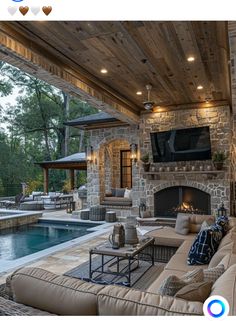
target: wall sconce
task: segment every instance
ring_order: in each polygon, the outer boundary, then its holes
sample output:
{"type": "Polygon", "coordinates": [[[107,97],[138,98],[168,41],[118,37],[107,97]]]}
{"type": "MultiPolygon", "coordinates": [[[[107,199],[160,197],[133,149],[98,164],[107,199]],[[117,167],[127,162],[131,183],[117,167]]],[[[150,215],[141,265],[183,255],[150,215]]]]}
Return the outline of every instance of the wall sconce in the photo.
{"type": "Polygon", "coordinates": [[[87,155],[86,156],[88,164],[89,163],[93,163],[94,154],[93,147],[92,146],[88,146],[87,149],[87,155]]]}
{"type": "Polygon", "coordinates": [[[131,156],[132,157],[130,157],[132,161],[136,163],[137,161],[137,154],[138,148],[137,144],[133,143],[131,145],[130,143],[131,156]]]}

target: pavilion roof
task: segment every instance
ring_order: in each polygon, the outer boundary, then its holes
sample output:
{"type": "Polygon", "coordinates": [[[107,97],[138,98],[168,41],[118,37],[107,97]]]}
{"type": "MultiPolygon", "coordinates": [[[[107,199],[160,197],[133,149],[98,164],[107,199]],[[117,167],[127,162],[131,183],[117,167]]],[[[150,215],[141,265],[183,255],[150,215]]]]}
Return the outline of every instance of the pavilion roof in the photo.
{"type": "Polygon", "coordinates": [[[101,128],[114,127],[128,125],[128,124],[121,121],[105,112],[98,112],[100,113],[92,114],[87,116],[81,117],[65,122],[64,124],[70,126],[82,129],[94,129],[101,128]]]}
{"type": "Polygon", "coordinates": [[[66,157],[51,161],[45,161],[37,163],[39,165],[44,168],[66,169],[75,169],[86,170],[87,168],[86,153],[84,152],[80,153],[76,153],[66,157]]]}

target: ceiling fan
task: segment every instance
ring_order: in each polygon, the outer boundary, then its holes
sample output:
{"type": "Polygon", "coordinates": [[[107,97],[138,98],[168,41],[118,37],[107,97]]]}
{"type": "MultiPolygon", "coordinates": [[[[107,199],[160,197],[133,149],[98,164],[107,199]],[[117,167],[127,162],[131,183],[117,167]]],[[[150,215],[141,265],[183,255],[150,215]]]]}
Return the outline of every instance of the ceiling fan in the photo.
{"type": "Polygon", "coordinates": [[[146,86],[147,92],[147,101],[143,102],[144,107],[146,110],[151,111],[153,108],[155,103],[154,102],[150,100],[150,97],[152,86],[151,84],[147,84],[146,86]]]}

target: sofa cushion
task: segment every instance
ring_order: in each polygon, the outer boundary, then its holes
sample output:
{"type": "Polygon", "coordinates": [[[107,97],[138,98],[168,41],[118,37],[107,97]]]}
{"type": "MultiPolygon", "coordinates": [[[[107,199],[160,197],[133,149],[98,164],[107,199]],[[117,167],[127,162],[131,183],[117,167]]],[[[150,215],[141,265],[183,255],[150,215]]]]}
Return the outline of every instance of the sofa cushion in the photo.
{"type": "Polygon", "coordinates": [[[175,295],[175,297],[190,301],[198,301],[204,303],[207,298],[208,298],[211,291],[212,285],[214,283],[210,282],[199,282],[195,283],[189,284],[184,287],[178,291],[175,295]]]}
{"type": "Polygon", "coordinates": [[[11,300],[6,299],[0,296],[0,316],[22,316],[20,317],[25,316],[53,316],[54,314],[49,313],[45,311],[40,311],[42,310],[37,309],[17,303],[11,300]]]}
{"type": "Polygon", "coordinates": [[[215,217],[211,215],[204,215],[193,214],[189,215],[190,220],[189,223],[189,232],[192,233],[198,233],[200,231],[202,223],[205,221],[210,225],[214,223],[215,221],[215,217]]]}
{"type": "Polygon", "coordinates": [[[196,235],[196,234],[181,235],[176,233],[174,228],[170,227],[164,227],[161,229],[155,230],[148,233],[148,235],[153,237],[155,238],[155,242],[157,245],[170,246],[174,247],[178,247],[186,240],[191,240],[193,241],[196,235]]]}
{"type": "Polygon", "coordinates": [[[125,189],[126,188],[116,188],[115,196],[118,197],[124,197],[125,189]]]}
{"type": "Polygon", "coordinates": [[[233,248],[233,242],[232,242],[228,244],[218,250],[211,259],[209,264],[209,268],[211,268],[217,266],[224,257],[227,254],[231,252],[232,252],[233,248]]]}
{"type": "Polygon", "coordinates": [[[228,301],[230,309],[230,311],[229,315],[234,316],[236,315],[236,264],[228,268],[219,278],[213,285],[212,290],[210,294],[211,296],[215,295],[219,295],[223,297],[228,301]]]}
{"type": "Polygon", "coordinates": [[[212,225],[211,228],[201,231],[200,231],[195,240],[189,252],[188,258],[187,261],[189,265],[197,265],[208,264],[215,253],[216,252],[223,235],[221,228],[217,225],[212,225]]]}
{"type": "Polygon", "coordinates": [[[212,268],[204,269],[203,272],[204,277],[204,281],[209,282],[213,282],[214,284],[216,280],[225,272],[225,268],[223,264],[219,264],[218,266],[212,268]]]}
{"type": "Polygon", "coordinates": [[[236,243],[236,227],[233,227],[233,228],[229,230],[229,231],[222,239],[219,245],[218,250],[219,250],[226,245],[232,242],[233,241],[235,241],[236,243]]]}
{"type": "Polygon", "coordinates": [[[179,213],[177,217],[175,227],[175,231],[177,234],[186,235],[189,233],[189,215],[184,214],[180,213],[179,213]]]}
{"type": "Polygon", "coordinates": [[[229,229],[233,229],[231,228],[236,227],[236,217],[229,217],[229,229]]]}
{"type": "Polygon", "coordinates": [[[176,254],[185,254],[185,256],[187,252],[188,253],[193,243],[193,240],[186,240],[180,245],[181,246],[177,249],[176,254]]]}
{"type": "Polygon", "coordinates": [[[100,291],[98,295],[98,308],[100,316],[119,316],[123,315],[130,316],[163,316],[202,315],[203,313],[203,304],[199,302],[191,302],[176,298],[168,296],[163,296],[156,294],[145,292],[140,291],[123,287],[109,285],[100,291]]]}
{"type": "Polygon", "coordinates": [[[231,252],[227,254],[222,258],[222,259],[219,264],[220,265],[222,264],[224,266],[225,270],[229,268],[231,266],[235,264],[236,264],[236,254],[235,254],[231,252]]]}
{"type": "Polygon", "coordinates": [[[179,253],[174,255],[167,264],[165,268],[166,269],[175,271],[177,271],[175,270],[187,272],[190,271],[197,269],[206,268],[208,267],[207,263],[206,265],[189,265],[187,264],[188,252],[184,253],[179,253]]]}
{"type": "Polygon", "coordinates": [[[74,278],[63,276],[59,276],[53,273],[37,268],[22,268],[13,273],[10,278],[10,284],[13,295],[14,301],[42,310],[59,315],[97,315],[97,293],[105,286],[85,282],[74,278]]]}
{"type": "Polygon", "coordinates": [[[103,205],[124,206],[128,206],[132,205],[132,200],[127,198],[121,197],[105,197],[103,201],[100,203],[103,205]]]}

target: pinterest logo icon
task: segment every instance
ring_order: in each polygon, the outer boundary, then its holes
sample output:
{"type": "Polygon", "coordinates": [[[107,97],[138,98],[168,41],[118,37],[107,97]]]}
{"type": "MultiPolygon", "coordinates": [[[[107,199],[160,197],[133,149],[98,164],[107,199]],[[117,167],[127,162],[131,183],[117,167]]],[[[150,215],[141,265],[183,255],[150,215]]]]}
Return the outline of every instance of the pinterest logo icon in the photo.
{"type": "Polygon", "coordinates": [[[211,319],[222,319],[229,315],[229,306],[228,301],[224,298],[220,296],[216,295],[218,296],[212,296],[207,299],[204,303],[203,310],[205,316],[211,319]]]}

